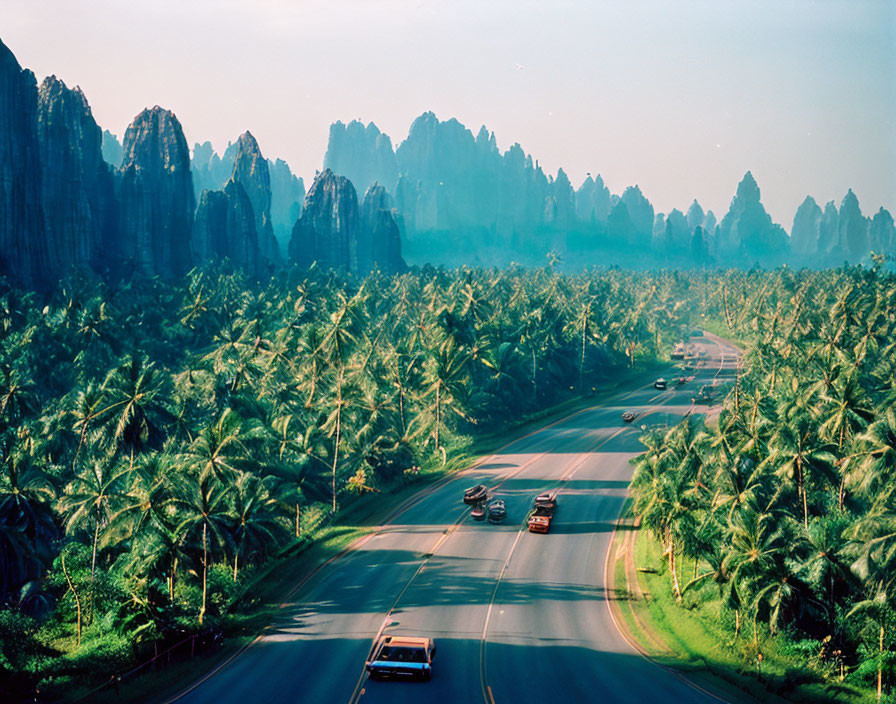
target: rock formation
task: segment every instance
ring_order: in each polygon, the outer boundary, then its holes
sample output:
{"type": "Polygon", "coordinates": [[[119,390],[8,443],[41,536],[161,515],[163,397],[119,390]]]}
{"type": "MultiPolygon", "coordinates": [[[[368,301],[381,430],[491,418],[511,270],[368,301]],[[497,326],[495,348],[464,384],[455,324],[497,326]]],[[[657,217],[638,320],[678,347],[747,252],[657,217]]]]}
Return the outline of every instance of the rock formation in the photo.
{"type": "Polygon", "coordinates": [[[191,263],[190,240],[195,203],[187,144],[180,123],[173,113],[156,106],[140,113],[127,129],[124,140],[124,154],[120,174],[120,212],[121,256],[127,266],[146,275],[159,275],[165,278],[178,277],[187,271],[191,263]]]}
{"type": "Polygon", "coordinates": [[[585,180],[576,192],[575,198],[577,219],[583,223],[589,223],[598,222],[605,223],[609,214],[610,206],[610,191],[604,184],[601,176],[597,175],[593,180],[589,173],[585,180]]]}
{"type": "Polygon", "coordinates": [[[231,180],[242,185],[250,199],[255,217],[255,224],[258,237],[258,247],[262,256],[271,265],[278,265],[282,260],[277,242],[274,236],[271,220],[271,187],[268,163],[262,155],[255,138],[247,131],[239,137],[237,151],[231,180]]]}
{"type": "Polygon", "coordinates": [[[838,249],[850,262],[857,262],[868,255],[870,251],[869,234],[869,222],[862,214],[858,199],[850,188],[839,207],[839,245],[838,249]]]}
{"type": "Polygon", "coordinates": [[[42,206],[46,230],[48,275],[56,278],[70,267],[91,267],[101,272],[109,263],[105,253],[114,246],[115,216],[114,186],[110,168],[102,157],[100,128],[94,120],[88,103],[79,88],[70,89],[53,75],[41,84],[38,100],[38,140],[40,149],[42,206]]]}
{"type": "Polygon", "coordinates": [[[191,168],[193,176],[194,192],[198,200],[203,190],[222,190],[226,182],[232,175],[238,149],[238,143],[229,142],[223,156],[219,156],[214,150],[210,142],[207,141],[201,144],[195,143],[193,147],[191,159],[191,168]]]}
{"type": "Polygon", "coordinates": [[[677,209],[673,209],[666,218],[663,236],[663,246],[668,255],[685,256],[691,253],[692,233],[685,215],[677,209]]]}
{"type": "Polygon", "coordinates": [[[306,195],[302,213],[293,230],[289,248],[290,259],[303,267],[310,267],[315,261],[322,269],[350,269],[350,240],[357,237],[359,226],[358,205],[356,191],[349,180],[327,169],[317,175],[306,195]]]}
{"type": "Polygon", "coordinates": [[[0,42],[0,271],[27,285],[39,285],[46,282],[49,271],[42,210],[40,156],[37,132],[37,111],[38,97],[35,77],[31,71],[22,69],[9,49],[0,42]]]}
{"type": "Polygon", "coordinates": [[[374,123],[370,123],[365,127],[360,121],[353,121],[346,125],[339,120],[330,127],[328,144],[323,167],[349,179],[359,192],[364,192],[375,182],[382,185],[390,192],[395,192],[398,179],[398,166],[390,138],[381,132],[374,123]]]}
{"type": "Polygon", "coordinates": [[[896,254],[896,229],[892,215],[885,209],[881,207],[872,219],[869,231],[869,236],[871,249],[876,253],[882,253],[890,255],[896,254]]]}
{"type": "Polygon", "coordinates": [[[249,197],[240,183],[230,180],[222,191],[203,190],[194,220],[192,237],[194,262],[202,263],[216,259],[228,259],[251,275],[258,275],[261,269],[254,211],[249,197]]]}
{"type": "Polygon", "coordinates": [[[686,216],[689,229],[692,233],[698,226],[703,226],[705,221],[705,214],[702,208],[696,199],[695,199],[689,208],[686,216]]]}
{"type": "Polygon", "coordinates": [[[305,187],[302,179],[294,176],[288,165],[281,159],[272,162],[268,159],[271,187],[271,220],[280,251],[285,254],[288,250],[289,240],[293,225],[301,214],[302,203],[305,197],[305,187]]]}
{"type": "Polygon", "coordinates": [[[613,207],[608,217],[607,226],[607,230],[611,245],[617,248],[626,249],[630,248],[637,239],[638,235],[627,208],[626,204],[620,200],[613,207]]]}
{"type": "Polygon", "coordinates": [[[833,255],[839,244],[839,213],[834,201],[829,201],[825,206],[819,228],[818,252],[822,255],[833,255]]]}
{"type": "Polygon", "coordinates": [[[822,213],[821,209],[811,196],[807,196],[796,212],[791,231],[791,250],[794,255],[801,258],[809,258],[814,256],[818,250],[820,225],[821,225],[822,213]]]}
{"type": "Polygon", "coordinates": [[[123,151],[122,146],[117,136],[107,130],[103,130],[102,135],[102,154],[103,158],[112,168],[117,170],[120,167],[123,155],[123,151]]]}
{"type": "Polygon", "coordinates": [[[739,260],[739,264],[746,264],[741,258],[746,255],[750,260],[750,264],[756,261],[769,263],[779,261],[786,253],[788,246],[787,235],[779,225],[774,224],[760,201],[760,189],[749,170],[739,184],[729,210],[719,226],[718,243],[718,254],[723,261],[739,260]]]}
{"type": "Polygon", "coordinates": [[[360,210],[360,229],[363,234],[359,239],[359,273],[364,273],[375,266],[385,273],[394,273],[402,271],[407,268],[401,254],[401,241],[399,228],[394,217],[392,204],[385,188],[375,183],[367,189],[360,210]],[[364,243],[367,250],[362,252],[360,243],[364,243]]]}
{"type": "Polygon", "coordinates": [[[641,248],[649,247],[651,242],[654,219],[654,211],[653,207],[642,193],[639,187],[635,185],[626,189],[620,201],[626,205],[634,230],[633,237],[631,241],[632,245],[641,248]]]}
{"type": "Polygon", "coordinates": [[[310,267],[315,261],[320,268],[346,269],[364,276],[375,266],[385,273],[393,273],[404,270],[399,229],[393,214],[390,200],[384,188],[374,183],[367,191],[362,208],[359,208],[356,192],[349,180],[327,169],[317,175],[306,196],[302,213],[293,230],[289,248],[290,259],[302,267],[310,267]]]}

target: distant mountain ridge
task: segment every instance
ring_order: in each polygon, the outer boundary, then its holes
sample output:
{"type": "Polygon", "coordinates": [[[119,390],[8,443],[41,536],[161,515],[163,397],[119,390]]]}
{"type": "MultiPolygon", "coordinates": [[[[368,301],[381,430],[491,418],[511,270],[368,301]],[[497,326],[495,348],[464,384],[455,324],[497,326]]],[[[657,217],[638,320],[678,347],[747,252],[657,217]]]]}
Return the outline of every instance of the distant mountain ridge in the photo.
{"type": "Polygon", "coordinates": [[[863,215],[857,196],[850,190],[838,206],[829,201],[823,209],[809,196],[796,212],[790,235],[765,211],[756,179],[747,171],[721,220],[694,200],[686,212],[658,213],[637,184],[613,195],[599,176],[589,175],[576,190],[562,169],[551,176],[516,143],[501,153],[494,134],[484,126],[475,134],[454,118],[444,121],[427,111],[413,121],[406,139],[397,146],[372,123],[333,123],[322,169],[309,191],[283,160],[266,160],[251,132],[245,132],[219,156],[208,141],[188,149],[178,117],[158,106],[141,111],[129,127],[122,142],[96,124],[84,93],[49,75],[39,87],[32,72],[21,68],[10,50],[0,42],[0,272],[33,287],[49,286],[71,268],[88,268],[108,278],[137,274],[173,278],[210,259],[227,258],[254,276],[266,275],[287,261],[338,267],[364,274],[375,266],[388,273],[404,270],[405,262],[456,265],[540,265],[558,256],[572,267],[621,264],[633,267],[794,265],[827,266],[868,260],[871,251],[891,255],[896,251],[896,228],[891,214],[881,207],[872,219],[863,215]]]}
{"type": "Polygon", "coordinates": [[[771,219],[761,202],[759,187],[749,170],[739,183],[729,209],[720,222],[712,211],[705,212],[695,198],[685,214],[675,208],[669,214],[657,213],[637,185],[627,188],[621,196],[611,194],[600,176],[589,175],[575,191],[561,168],[555,176],[546,175],[537,163],[516,143],[501,154],[493,134],[483,125],[476,136],[456,119],[441,121],[430,111],[413,120],[407,139],[391,151],[392,140],[372,123],[333,123],[323,166],[364,186],[377,181],[394,197],[398,218],[405,224],[404,243],[410,262],[505,265],[513,261],[541,265],[549,251],[556,252],[579,264],[612,264],[700,266],[711,265],[740,266],[789,264],[823,266],[867,259],[870,251],[896,254],[896,234],[890,214],[882,207],[873,219],[863,216],[852,190],[845,195],[839,210],[832,202],[826,206],[825,225],[808,223],[805,211],[798,211],[793,224],[794,239],[771,219]]]}

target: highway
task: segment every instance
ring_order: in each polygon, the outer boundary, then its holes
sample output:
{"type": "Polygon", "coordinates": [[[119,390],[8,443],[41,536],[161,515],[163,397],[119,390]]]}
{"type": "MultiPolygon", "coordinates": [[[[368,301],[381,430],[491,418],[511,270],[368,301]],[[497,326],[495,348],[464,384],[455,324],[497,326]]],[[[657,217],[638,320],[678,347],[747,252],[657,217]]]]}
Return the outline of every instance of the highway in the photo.
{"type": "Polygon", "coordinates": [[[593,407],[522,437],[454,478],[425,491],[389,524],[317,573],[282,610],[282,618],[241,655],[178,699],[179,704],[248,704],[252,702],[322,702],[340,704],[451,702],[498,704],[549,701],[560,696],[563,702],[719,702],[669,671],[642,657],[618,632],[610,614],[604,576],[608,547],[633,472],[629,460],[640,452],[641,426],[675,422],[694,409],[690,401],[702,385],[735,372],[736,350],[710,336],[693,340],[711,356],[692,381],[658,392],[648,377],[593,407]],[[374,640],[381,632],[434,637],[439,645],[431,682],[371,681],[364,675],[364,662],[374,640]],[[506,500],[507,520],[501,525],[473,522],[462,500],[463,489],[481,482],[492,488],[491,495],[506,500]],[[549,535],[526,532],[525,519],[536,494],[549,489],[559,489],[558,510],[549,535]],[[640,414],[631,425],[621,421],[625,409],[640,414]]]}

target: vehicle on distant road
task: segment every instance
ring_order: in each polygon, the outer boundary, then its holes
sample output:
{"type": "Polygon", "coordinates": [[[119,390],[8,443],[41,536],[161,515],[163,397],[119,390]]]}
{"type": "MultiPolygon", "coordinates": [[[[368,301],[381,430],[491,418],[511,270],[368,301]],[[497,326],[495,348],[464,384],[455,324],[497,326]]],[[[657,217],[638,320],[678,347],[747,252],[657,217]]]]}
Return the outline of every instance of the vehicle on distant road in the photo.
{"type": "Polygon", "coordinates": [[[666,390],[668,385],[665,378],[660,378],[655,381],[653,385],[655,389],[666,390]]]}
{"type": "Polygon", "coordinates": [[[463,501],[466,505],[474,505],[488,500],[488,491],[486,485],[481,484],[465,489],[463,501]]]}
{"type": "Polygon", "coordinates": [[[427,681],[432,677],[432,662],[436,653],[435,641],[431,638],[390,635],[384,635],[376,642],[366,663],[366,669],[372,679],[385,678],[420,679],[427,681]]]}
{"type": "Polygon", "coordinates": [[[677,379],[677,383],[679,386],[684,384],[688,381],[687,377],[680,377],[677,379]]]}
{"type": "Polygon", "coordinates": [[[556,492],[543,492],[536,497],[534,501],[534,506],[537,508],[545,508],[553,511],[556,509],[557,503],[556,492]]]}
{"type": "Polygon", "coordinates": [[[491,523],[501,523],[506,517],[506,509],[504,501],[499,499],[497,499],[488,504],[487,508],[488,514],[488,521],[491,523]]]}
{"type": "Polygon", "coordinates": [[[700,389],[697,395],[691,399],[693,404],[710,404],[713,399],[713,390],[711,386],[705,385],[700,388],[700,389]]]}
{"type": "Polygon", "coordinates": [[[471,511],[471,517],[476,521],[481,521],[485,520],[487,515],[486,506],[484,502],[474,505],[471,511]]]}
{"type": "Polygon", "coordinates": [[[677,343],[674,348],[673,352],[671,354],[671,360],[683,360],[685,357],[685,348],[683,343],[677,343]]]}
{"type": "Polygon", "coordinates": [[[622,420],[628,423],[633,421],[638,415],[632,411],[625,411],[622,415],[622,420]]]}
{"type": "Polygon", "coordinates": [[[533,510],[531,511],[527,520],[527,524],[529,532],[547,533],[549,532],[553,516],[557,508],[556,493],[546,492],[536,496],[533,510]]]}

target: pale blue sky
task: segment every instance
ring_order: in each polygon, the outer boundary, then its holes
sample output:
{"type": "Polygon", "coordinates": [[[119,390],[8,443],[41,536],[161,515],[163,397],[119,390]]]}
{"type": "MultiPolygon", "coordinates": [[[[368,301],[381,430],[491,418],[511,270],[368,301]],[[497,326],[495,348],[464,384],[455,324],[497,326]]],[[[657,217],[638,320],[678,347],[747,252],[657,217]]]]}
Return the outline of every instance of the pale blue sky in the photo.
{"type": "Polygon", "coordinates": [[[40,78],[51,73],[84,90],[99,123],[120,135],[138,110],[156,103],[176,111],[190,142],[208,139],[220,150],[246,128],[252,130],[266,156],[285,158],[307,182],[322,162],[331,121],[373,120],[398,146],[416,115],[431,109],[442,119],[456,117],[475,133],[482,124],[494,131],[502,150],[517,141],[551,173],[562,166],[577,187],[587,172],[600,173],[615,193],[637,182],[659,212],[687,208],[694,197],[722,217],[744,171],[751,169],[771,214],[789,230],[796,207],[808,193],[822,204],[854,188],[866,215],[883,206],[896,211],[896,0],[708,0],[698,1],[622,0],[618,2],[433,0],[156,0],[150,4],[115,0],[0,0],[0,39],[40,78]]]}

